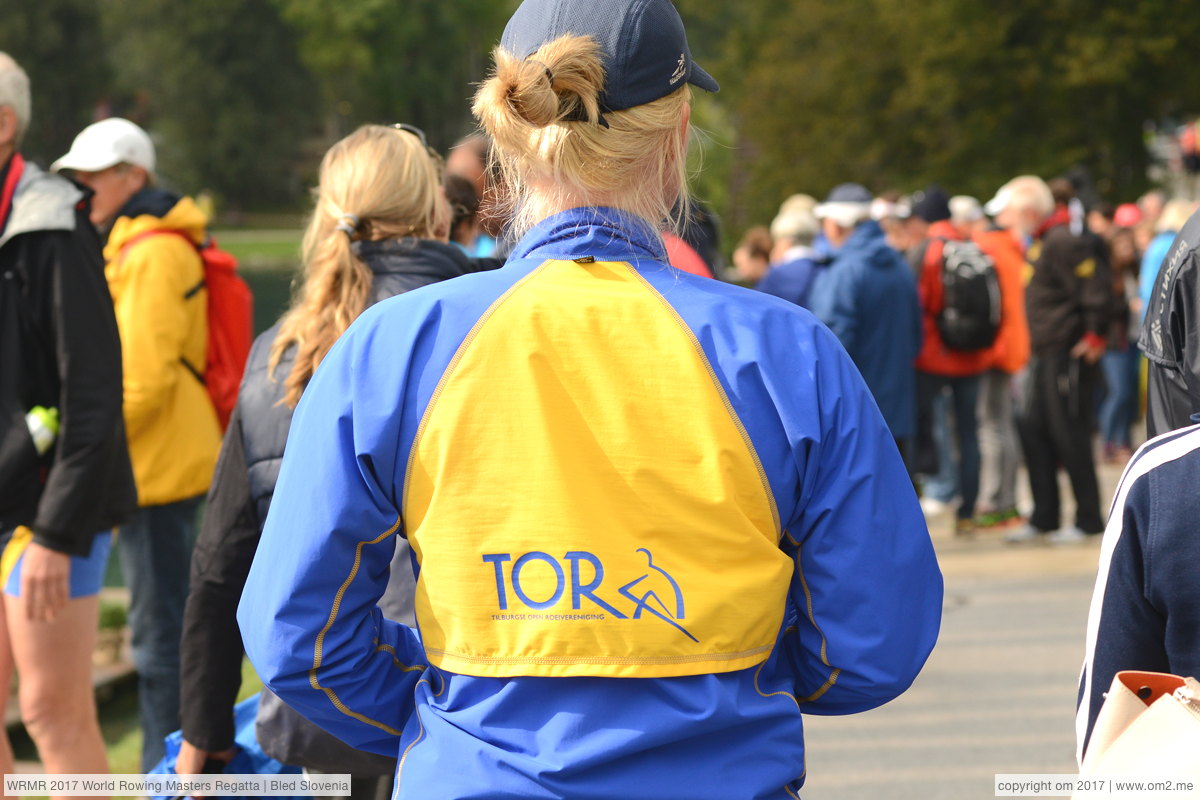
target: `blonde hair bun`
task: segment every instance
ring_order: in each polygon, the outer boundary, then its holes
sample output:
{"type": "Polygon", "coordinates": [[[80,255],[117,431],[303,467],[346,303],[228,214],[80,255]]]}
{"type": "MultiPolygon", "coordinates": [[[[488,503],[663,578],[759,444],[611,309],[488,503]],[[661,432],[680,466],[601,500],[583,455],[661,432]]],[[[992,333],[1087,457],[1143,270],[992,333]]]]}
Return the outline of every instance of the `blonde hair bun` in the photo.
{"type": "Polygon", "coordinates": [[[495,69],[491,78],[482,85],[473,107],[475,114],[496,139],[507,139],[510,132],[517,136],[525,136],[530,128],[541,128],[568,120],[598,122],[600,117],[599,98],[604,86],[604,72],[599,45],[589,36],[564,36],[542,47],[527,59],[518,59],[500,46],[494,50],[495,69]]]}
{"type": "Polygon", "coordinates": [[[493,161],[499,170],[503,209],[511,220],[510,232],[519,236],[541,220],[562,209],[584,205],[616,207],[641,217],[655,226],[667,225],[679,199],[686,211],[686,172],[687,130],[683,125],[691,95],[687,84],[649,103],[613,111],[600,109],[606,78],[602,49],[593,37],[567,34],[545,43],[523,60],[500,45],[493,52],[494,70],[477,92],[472,109],[482,128],[493,139],[493,161]]]}

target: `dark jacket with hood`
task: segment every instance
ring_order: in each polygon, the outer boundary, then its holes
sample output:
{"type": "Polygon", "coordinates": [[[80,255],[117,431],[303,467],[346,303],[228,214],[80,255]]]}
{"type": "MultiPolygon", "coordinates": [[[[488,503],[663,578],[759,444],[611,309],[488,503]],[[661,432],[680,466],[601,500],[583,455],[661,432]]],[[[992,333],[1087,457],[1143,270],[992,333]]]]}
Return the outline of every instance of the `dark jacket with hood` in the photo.
{"type": "Polygon", "coordinates": [[[1088,333],[1102,338],[1106,335],[1111,315],[1111,283],[1106,249],[1099,238],[1087,231],[1073,232],[1066,209],[1060,209],[1049,220],[1026,256],[1035,269],[1025,291],[1032,352],[1036,355],[1068,351],[1088,333]]]}
{"type": "Polygon", "coordinates": [[[865,221],[858,225],[828,266],[819,271],[809,290],[809,307],[837,336],[862,374],[894,437],[901,440],[910,437],[916,432],[916,393],[914,361],[920,351],[922,340],[922,320],[913,273],[903,258],[887,244],[883,231],[875,221],[865,221]]]}
{"type": "MultiPolygon", "coordinates": [[[[54,550],[74,555],[87,555],[95,534],[124,521],[136,508],[136,496],[123,423],[121,351],[111,298],[105,280],[99,240],[88,218],[88,193],[74,184],[26,163],[14,195],[11,212],[0,236],[0,532],[24,525],[32,530],[35,542],[54,550]],[[24,417],[35,406],[58,409],[61,425],[52,449],[39,457],[24,417]]],[[[12,167],[11,161],[0,170],[0,186],[12,167]]]]}
{"type": "MultiPolygon", "coordinates": [[[[292,368],[295,346],[285,351],[272,376],[269,369],[269,354],[278,329],[278,323],[255,339],[210,489],[206,514],[192,559],[190,595],[186,606],[181,650],[182,672],[181,720],[184,738],[201,749],[216,751],[232,746],[234,735],[231,709],[240,686],[243,650],[235,613],[269,508],[294,410],[281,402],[285,394],[284,380],[292,368]]],[[[374,274],[369,304],[433,283],[502,264],[498,259],[470,259],[452,244],[420,239],[355,243],[354,249],[374,274]]],[[[394,582],[381,604],[387,617],[412,624],[413,579],[394,582]]],[[[396,562],[408,560],[405,547],[398,546],[396,562]]],[[[374,757],[389,765],[395,760],[374,757]]],[[[297,724],[312,725],[298,717],[297,724]]]]}
{"type": "Polygon", "coordinates": [[[1200,238],[1200,212],[1192,216],[1177,235],[1159,271],[1147,306],[1139,343],[1148,361],[1147,414],[1147,434],[1152,437],[1188,425],[1193,415],[1200,412],[1200,261],[1196,248],[1200,238]]]}

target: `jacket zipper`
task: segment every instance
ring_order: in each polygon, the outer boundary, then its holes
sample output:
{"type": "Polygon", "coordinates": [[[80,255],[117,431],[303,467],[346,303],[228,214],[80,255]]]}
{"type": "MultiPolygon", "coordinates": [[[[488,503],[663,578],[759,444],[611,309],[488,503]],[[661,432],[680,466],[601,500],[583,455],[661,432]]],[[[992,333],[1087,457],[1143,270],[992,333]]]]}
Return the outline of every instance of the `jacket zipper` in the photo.
{"type": "Polygon", "coordinates": [[[1172,696],[1189,712],[1200,720],[1200,695],[1188,685],[1178,687],[1174,692],[1172,696]]]}

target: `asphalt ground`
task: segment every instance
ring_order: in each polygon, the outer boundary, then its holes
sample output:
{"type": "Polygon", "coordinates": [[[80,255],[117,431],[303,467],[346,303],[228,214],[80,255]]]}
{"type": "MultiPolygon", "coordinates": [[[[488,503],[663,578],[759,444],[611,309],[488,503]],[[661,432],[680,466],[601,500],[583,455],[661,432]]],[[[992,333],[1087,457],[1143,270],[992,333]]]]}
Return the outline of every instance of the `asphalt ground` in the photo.
{"type": "MultiPolygon", "coordinates": [[[[1099,537],[1080,544],[1053,546],[1044,543],[1006,544],[1003,532],[980,532],[969,538],[955,538],[951,512],[927,517],[947,586],[940,639],[922,673],[907,693],[881,709],[845,717],[806,717],[807,783],[801,794],[804,800],[959,800],[993,797],[996,773],[1076,773],[1074,727],[1076,689],[1084,651],[1085,628],[1099,555],[1099,537]]],[[[1100,465],[1099,474],[1105,511],[1121,473],[1121,466],[1100,465]]],[[[1073,520],[1073,497],[1063,476],[1064,523],[1073,520]]]]}

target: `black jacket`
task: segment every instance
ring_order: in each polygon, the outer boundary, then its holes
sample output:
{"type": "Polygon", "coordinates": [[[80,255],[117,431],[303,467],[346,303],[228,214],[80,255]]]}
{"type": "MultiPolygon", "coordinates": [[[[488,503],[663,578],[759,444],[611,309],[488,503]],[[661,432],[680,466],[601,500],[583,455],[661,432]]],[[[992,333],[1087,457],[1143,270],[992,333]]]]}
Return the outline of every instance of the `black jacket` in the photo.
{"type": "MultiPolygon", "coordinates": [[[[0,532],[27,525],[40,545],[68,554],[87,555],[95,534],[126,520],[136,509],[136,494],[123,423],[121,349],[98,236],[88,219],[86,192],[63,178],[44,173],[33,164],[26,164],[0,244],[0,532]],[[42,457],[37,454],[24,417],[35,405],[59,409],[61,426],[53,448],[42,457]]],[[[11,164],[0,170],[0,183],[11,164]]]]}
{"type": "MultiPolygon", "coordinates": [[[[232,706],[240,686],[240,670],[243,651],[235,613],[256,550],[274,490],[293,411],[280,403],[285,393],[283,379],[290,372],[295,348],[285,351],[272,379],[268,372],[269,353],[278,329],[278,324],[257,337],[251,351],[236,406],[227,429],[209,493],[206,513],[192,559],[190,594],[186,606],[181,650],[182,668],[181,720],[184,738],[199,748],[214,751],[231,747],[234,738],[232,706]]],[[[428,240],[407,239],[356,243],[354,248],[373,273],[371,303],[432,283],[501,265],[497,259],[469,259],[456,246],[428,240]]],[[[412,578],[382,602],[387,617],[411,624],[412,578]]],[[[393,563],[406,557],[398,545],[398,557],[393,563]]]]}
{"type": "Polygon", "coordinates": [[[1145,314],[1139,342],[1148,362],[1147,415],[1147,433],[1151,437],[1188,425],[1193,414],[1200,412],[1200,264],[1196,249],[1200,239],[1200,212],[1193,215],[1179,232],[1159,270],[1145,314]]]}
{"type": "Polygon", "coordinates": [[[1086,231],[1078,235],[1072,233],[1067,224],[1058,224],[1048,229],[1028,254],[1035,269],[1026,289],[1026,302],[1033,354],[1044,354],[1069,350],[1088,332],[1105,337],[1111,317],[1111,282],[1106,248],[1098,237],[1086,231]]]}

